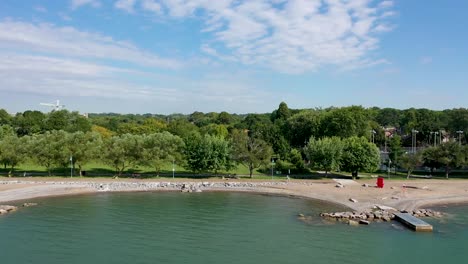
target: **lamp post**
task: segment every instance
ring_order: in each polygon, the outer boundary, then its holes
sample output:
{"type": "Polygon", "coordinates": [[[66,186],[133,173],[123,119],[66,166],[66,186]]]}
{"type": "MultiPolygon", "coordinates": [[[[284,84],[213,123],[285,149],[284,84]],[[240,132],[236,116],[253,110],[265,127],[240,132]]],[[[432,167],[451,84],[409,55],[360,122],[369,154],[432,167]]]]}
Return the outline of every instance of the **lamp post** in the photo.
{"type": "Polygon", "coordinates": [[[412,152],[414,153],[416,152],[417,144],[417,138],[416,136],[418,132],[419,134],[419,131],[414,129],[412,129],[412,152]]]}
{"type": "Polygon", "coordinates": [[[72,178],[73,176],[73,158],[74,157],[70,156],[70,174],[72,178]]]}
{"type": "Polygon", "coordinates": [[[390,158],[388,161],[387,173],[387,177],[390,178],[390,174],[391,166],[392,162],[390,158]]]}
{"type": "Polygon", "coordinates": [[[371,134],[372,142],[373,144],[374,142],[376,131],[372,129],[371,131],[370,129],[371,134]]]}
{"type": "Polygon", "coordinates": [[[175,162],[173,159],[172,166],[172,174],[174,180],[175,177],[175,162]]]}
{"type": "Polygon", "coordinates": [[[461,137],[464,132],[465,131],[462,131],[460,130],[455,132],[458,134],[459,143],[461,146],[461,137]]]}

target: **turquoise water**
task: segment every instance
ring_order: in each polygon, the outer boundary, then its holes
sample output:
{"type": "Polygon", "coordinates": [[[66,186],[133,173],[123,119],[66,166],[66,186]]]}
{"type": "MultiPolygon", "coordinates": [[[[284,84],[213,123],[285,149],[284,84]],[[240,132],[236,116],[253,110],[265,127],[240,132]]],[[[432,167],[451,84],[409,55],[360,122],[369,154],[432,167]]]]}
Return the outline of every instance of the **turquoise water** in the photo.
{"type": "Polygon", "coordinates": [[[104,194],[38,199],[39,206],[21,209],[17,212],[0,217],[0,263],[5,264],[35,263],[39,264],[70,263],[267,263],[468,263],[468,206],[438,208],[451,214],[443,220],[430,220],[436,231],[432,233],[414,233],[397,224],[382,223],[356,227],[324,222],[317,216],[309,223],[300,222],[295,215],[302,213],[315,216],[324,211],[344,210],[339,207],[321,202],[283,197],[238,193],[108,193],[104,194]]]}

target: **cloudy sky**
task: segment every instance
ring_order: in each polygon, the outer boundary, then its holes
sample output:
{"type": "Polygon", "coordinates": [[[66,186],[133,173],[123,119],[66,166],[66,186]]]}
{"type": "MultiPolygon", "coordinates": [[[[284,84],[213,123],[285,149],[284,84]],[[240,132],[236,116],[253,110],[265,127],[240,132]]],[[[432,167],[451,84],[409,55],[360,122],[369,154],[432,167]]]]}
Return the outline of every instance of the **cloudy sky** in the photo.
{"type": "Polygon", "coordinates": [[[263,112],[271,112],[283,100],[292,108],[306,108],[355,105],[403,108],[418,107],[441,109],[468,106],[468,34],[466,34],[468,1],[462,0],[430,1],[417,0],[167,0],[1,0],[0,5],[0,107],[12,112],[34,109],[48,111],[38,103],[59,100],[70,110],[85,112],[152,113],[190,113],[194,111],[263,112]]]}

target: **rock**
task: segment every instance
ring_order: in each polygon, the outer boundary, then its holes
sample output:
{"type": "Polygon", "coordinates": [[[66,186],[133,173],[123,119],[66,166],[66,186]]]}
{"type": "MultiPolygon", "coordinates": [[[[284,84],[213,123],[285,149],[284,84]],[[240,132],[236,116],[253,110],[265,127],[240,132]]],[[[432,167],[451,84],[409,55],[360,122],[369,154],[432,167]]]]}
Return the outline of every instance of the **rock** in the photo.
{"type": "Polygon", "coordinates": [[[300,213],[299,212],[298,217],[305,217],[304,214],[300,213]]]}
{"type": "Polygon", "coordinates": [[[395,189],[396,188],[392,186],[391,189],[395,189]]]}
{"type": "Polygon", "coordinates": [[[337,188],[343,188],[345,187],[341,184],[338,184],[334,186],[337,188]]]}
{"type": "Polygon", "coordinates": [[[25,203],[21,206],[26,207],[37,206],[37,203],[25,203]]]}
{"type": "Polygon", "coordinates": [[[0,210],[4,210],[8,212],[9,212],[17,210],[17,207],[16,206],[4,205],[0,205],[0,210]]]}
{"type": "Polygon", "coordinates": [[[391,218],[388,216],[386,216],[382,218],[383,220],[387,222],[391,221],[391,218]]]}
{"type": "Polygon", "coordinates": [[[365,183],[361,186],[365,187],[369,187],[369,184],[365,183]]]}
{"type": "Polygon", "coordinates": [[[361,220],[360,219],[359,224],[368,225],[370,224],[370,221],[365,220],[361,220]]]}
{"type": "Polygon", "coordinates": [[[348,200],[354,203],[358,203],[359,202],[355,199],[351,198],[348,200]]]}
{"type": "Polygon", "coordinates": [[[0,209],[0,215],[8,213],[9,212],[3,209],[0,209]]]}
{"type": "Polygon", "coordinates": [[[401,197],[394,196],[390,197],[395,200],[399,200],[400,198],[401,197]]]}
{"type": "Polygon", "coordinates": [[[358,221],[350,220],[348,222],[349,225],[354,226],[358,226],[359,224],[359,222],[358,221]]]}

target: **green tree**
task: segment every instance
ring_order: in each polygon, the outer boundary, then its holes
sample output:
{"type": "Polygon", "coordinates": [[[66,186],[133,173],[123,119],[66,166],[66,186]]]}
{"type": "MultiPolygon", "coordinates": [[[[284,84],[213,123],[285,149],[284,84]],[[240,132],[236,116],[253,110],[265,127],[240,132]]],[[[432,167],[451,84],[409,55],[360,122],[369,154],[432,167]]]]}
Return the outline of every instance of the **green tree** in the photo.
{"type": "Polygon", "coordinates": [[[285,102],[281,102],[279,105],[278,109],[274,112],[273,113],[273,120],[275,120],[280,119],[285,120],[291,116],[291,112],[290,110],[285,102]]]}
{"type": "Polygon", "coordinates": [[[62,110],[58,111],[54,111],[49,113],[44,120],[44,130],[46,131],[59,130],[66,130],[68,126],[69,122],[69,112],[66,110],[62,110]]]}
{"type": "Polygon", "coordinates": [[[414,153],[406,153],[401,156],[399,162],[400,166],[407,170],[407,178],[408,180],[410,176],[413,171],[414,171],[416,167],[421,165],[423,160],[422,159],[422,154],[421,152],[418,152],[414,153]]]}
{"type": "Polygon", "coordinates": [[[394,136],[390,138],[389,143],[389,157],[394,165],[395,166],[400,165],[399,160],[399,159],[405,152],[403,148],[402,149],[401,137],[398,135],[392,135],[394,136]]]}
{"type": "Polygon", "coordinates": [[[114,168],[117,174],[116,177],[120,177],[125,170],[126,169],[131,166],[136,166],[142,159],[143,147],[143,143],[142,136],[138,135],[125,134],[118,136],[114,136],[104,141],[103,146],[101,157],[104,162],[114,168]]]}
{"type": "Polygon", "coordinates": [[[0,109],[0,125],[10,125],[12,121],[12,116],[5,110],[4,109],[0,109]]]}
{"type": "Polygon", "coordinates": [[[85,116],[81,115],[77,112],[71,112],[73,113],[68,113],[67,122],[67,124],[65,130],[72,133],[80,131],[83,132],[87,132],[91,131],[92,126],[88,119],[85,116]]]}
{"type": "Polygon", "coordinates": [[[369,135],[370,128],[369,121],[370,121],[366,114],[366,112],[364,108],[360,106],[352,106],[350,107],[336,108],[330,110],[324,114],[321,124],[322,124],[322,130],[323,136],[331,137],[336,136],[341,138],[345,138],[349,137],[356,136],[360,137],[369,135]]]}
{"type": "Polygon", "coordinates": [[[78,166],[79,176],[82,176],[82,169],[85,164],[91,161],[96,158],[100,152],[102,145],[102,141],[101,136],[97,133],[90,133],[92,132],[84,133],[80,131],[73,133],[67,133],[65,140],[65,147],[67,152],[71,158],[73,169],[75,172],[75,166],[78,166]]]}
{"type": "Polygon", "coordinates": [[[8,125],[0,125],[0,140],[5,137],[7,136],[11,136],[16,134],[15,133],[12,127],[8,125]]]}
{"type": "Polygon", "coordinates": [[[8,135],[4,137],[0,140],[0,160],[3,164],[7,164],[10,166],[10,170],[7,175],[10,177],[14,171],[15,167],[26,159],[28,155],[27,151],[27,147],[29,139],[28,137],[24,137],[20,138],[15,134],[13,135],[8,135]]]}
{"type": "Polygon", "coordinates": [[[251,179],[253,176],[253,171],[263,165],[267,165],[273,153],[272,148],[263,140],[258,138],[252,137],[248,135],[248,131],[235,130],[232,136],[233,148],[234,160],[243,165],[249,169],[249,174],[251,179]]]}
{"type": "Polygon", "coordinates": [[[20,113],[15,116],[13,120],[13,124],[15,128],[16,132],[19,136],[26,135],[31,135],[39,133],[43,130],[45,116],[42,112],[38,111],[25,111],[24,113],[20,113]]]}
{"type": "Polygon", "coordinates": [[[343,140],[343,154],[341,164],[342,164],[342,168],[346,171],[352,172],[353,179],[358,176],[359,171],[365,171],[370,172],[375,171],[378,167],[380,163],[380,156],[379,149],[373,144],[368,142],[368,140],[364,137],[351,137],[343,140]]]}
{"type": "Polygon", "coordinates": [[[231,144],[225,139],[205,134],[202,136],[197,133],[192,133],[185,141],[184,153],[186,158],[188,168],[196,172],[211,171],[217,174],[218,171],[223,169],[228,170],[232,168],[231,155],[231,144]]]}
{"type": "Polygon", "coordinates": [[[227,137],[229,133],[228,130],[225,125],[219,124],[210,124],[199,129],[202,134],[207,134],[218,137],[225,138],[227,137]]]}
{"type": "Polygon", "coordinates": [[[184,141],[178,136],[173,135],[166,131],[165,132],[157,133],[148,135],[143,138],[143,151],[142,155],[141,164],[150,166],[154,169],[157,176],[158,176],[164,163],[169,162],[176,161],[180,162],[182,158],[181,157],[181,153],[184,145],[184,141]]]}
{"type": "Polygon", "coordinates": [[[306,141],[312,136],[316,136],[319,134],[320,124],[320,112],[307,110],[298,113],[288,118],[283,128],[284,133],[286,137],[289,141],[292,147],[301,148],[305,145],[306,141]]]}
{"type": "Polygon", "coordinates": [[[437,147],[430,147],[423,150],[422,155],[423,165],[430,168],[430,172],[432,176],[433,173],[435,171],[433,170],[443,166],[440,161],[440,154],[441,154],[437,147]]]}
{"type": "Polygon", "coordinates": [[[69,157],[65,147],[65,141],[67,134],[63,131],[55,131],[48,131],[43,134],[34,135],[31,139],[30,155],[34,158],[33,159],[37,164],[46,168],[50,177],[52,168],[62,166],[66,164],[69,159],[69,157]]]}
{"type": "Polygon", "coordinates": [[[228,125],[232,122],[233,118],[232,118],[231,114],[228,113],[224,111],[220,113],[217,118],[217,123],[220,124],[228,125]]]}
{"type": "Polygon", "coordinates": [[[329,138],[318,139],[318,140],[313,137],[311,137],[307,145],[304,149],[304,151],[307,157],[311,162],[313,167],[318,168],[325,171],[326,178],[329,172],[333,170],[338,170],[340,166],[340,162],[343,154],[343,144],[341,140],[337,137],[329,138]]]}
{"type": "Polygon", "coordinates": [[[453,168],[459,167],[465,164],[465,154],[462,146],[457,142],[447,142],[437,146],[437,151],[439,152],[438,157],[439,161],[445,168],[445,174],[447,179],[449,178],[449,174],[453,168]]]}

